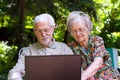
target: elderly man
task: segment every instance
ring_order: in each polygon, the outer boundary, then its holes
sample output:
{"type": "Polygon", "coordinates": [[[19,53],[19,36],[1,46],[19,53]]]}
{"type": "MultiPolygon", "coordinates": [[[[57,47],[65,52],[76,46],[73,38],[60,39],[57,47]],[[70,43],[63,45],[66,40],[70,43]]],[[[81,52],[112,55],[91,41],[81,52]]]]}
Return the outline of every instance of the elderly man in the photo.
{"type": "Polygon", "coordinates": [[[42,14],[35,17],[34,22],[34,26],[33,30],[36,37],[38,41],[38,42],[35,43],[30,46],[26,47],[21,49],[19,53],[20,53],[18,61],[14,67],[12,67],[14,68],[10,70],[8,74],[8,80],[22,80],[22,78],[25,74],[25,56],[33,56],[48,55],[66,55],[73,54],[72,50],[65,44],[60,42],[56,42],[54,38],[53,39],[54,28],[56,27],[55,24],[54,18],[49,14],[45,14],[47,13],[43,14],[42,14]]]}

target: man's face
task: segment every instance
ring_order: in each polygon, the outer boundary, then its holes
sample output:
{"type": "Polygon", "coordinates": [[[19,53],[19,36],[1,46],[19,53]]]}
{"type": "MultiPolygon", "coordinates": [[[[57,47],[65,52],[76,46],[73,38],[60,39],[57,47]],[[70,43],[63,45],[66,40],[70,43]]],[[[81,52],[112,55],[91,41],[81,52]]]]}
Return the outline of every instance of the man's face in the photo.
{"type": "Polygon", "coordinates": [[[44,46],[48,46],[49,44],[52,40],[54,29],[53,27],[48,24],[48,22],[37,22],[39,23],[35,23],[35,25],[34,32],[39,42],[44,46]]]}

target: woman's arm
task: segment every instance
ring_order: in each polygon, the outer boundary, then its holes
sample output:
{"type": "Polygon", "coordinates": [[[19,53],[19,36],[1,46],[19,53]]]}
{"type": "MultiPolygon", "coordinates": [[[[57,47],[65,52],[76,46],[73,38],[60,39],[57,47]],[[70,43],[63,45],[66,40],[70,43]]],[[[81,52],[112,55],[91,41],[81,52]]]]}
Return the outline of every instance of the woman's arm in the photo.
{"type": "Polygon", "coordinates": [[[101,57],[96,57],[91,65],[82,73],[81,78],[82,76],[81,80],[85,80],[95,75],[99,69],[103,62],[103,58],[101,57]]]}

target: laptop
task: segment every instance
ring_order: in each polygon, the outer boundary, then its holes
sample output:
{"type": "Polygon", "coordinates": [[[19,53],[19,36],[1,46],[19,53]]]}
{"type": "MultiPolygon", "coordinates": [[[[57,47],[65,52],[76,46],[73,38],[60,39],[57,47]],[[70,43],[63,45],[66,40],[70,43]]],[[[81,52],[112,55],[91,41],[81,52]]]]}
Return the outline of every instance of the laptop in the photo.
{"type": "Polygon", "coordinates": [[[51,55],[47,56],[26,56],[25,59],[25,69],[26,73],[25,76],[25,80],[81,80],[81,59],[80,55],[51,55]]]}

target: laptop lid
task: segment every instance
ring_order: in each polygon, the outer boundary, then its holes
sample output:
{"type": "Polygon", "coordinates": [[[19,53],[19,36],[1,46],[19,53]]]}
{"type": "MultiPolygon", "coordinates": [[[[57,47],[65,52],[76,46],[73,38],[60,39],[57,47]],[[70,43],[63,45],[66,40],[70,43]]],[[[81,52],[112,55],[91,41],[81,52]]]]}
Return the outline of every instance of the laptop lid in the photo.
{"type": "Polygon", "coordinates": [[[51,55],[53,56],[26,56],[25,59],[25,72],[26,70],[25,79],[28,80],[80,80],[81,78],[81,59],[79,55],[53,55],[55,56],[51,55]]]}

